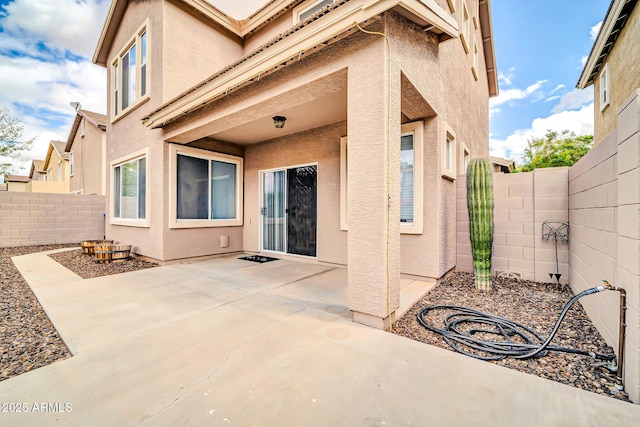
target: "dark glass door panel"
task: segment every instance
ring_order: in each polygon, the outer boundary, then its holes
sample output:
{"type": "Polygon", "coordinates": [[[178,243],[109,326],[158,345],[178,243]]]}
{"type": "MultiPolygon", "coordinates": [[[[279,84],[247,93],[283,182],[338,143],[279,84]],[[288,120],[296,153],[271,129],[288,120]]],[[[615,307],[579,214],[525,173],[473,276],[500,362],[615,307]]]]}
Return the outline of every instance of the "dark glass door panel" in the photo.
{"type": "Polygon", "coordinates": [[[287,252],[289,253],[316,257],[317,213],[317,165],[292,168],[287,170],[287,252]]]}

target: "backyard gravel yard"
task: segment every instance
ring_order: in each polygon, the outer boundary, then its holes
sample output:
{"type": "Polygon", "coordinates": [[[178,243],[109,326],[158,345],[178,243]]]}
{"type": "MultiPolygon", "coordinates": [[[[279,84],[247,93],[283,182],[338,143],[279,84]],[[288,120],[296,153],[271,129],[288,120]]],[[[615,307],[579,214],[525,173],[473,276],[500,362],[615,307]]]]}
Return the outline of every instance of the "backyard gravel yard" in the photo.
{"type": "Polygon", "coordinates": [[[72,355],[62,340],[35,296],[12,262],[11,257],[50,250],[66,246],[64,245],[45,245],[7,248],[0,248],[0,346],[1,350],[0,381],[40,367],[48,365],[58,360],[67,358],[72,355]]]}
{"type": "MultiPolygon", "coordinates": [[[[22,277],[12,262],[11,257],[67,247],[78,247],[77,243],[69,245],[48,245],[0,248],[0,381],[49,364],[70,357],[70,352],[27,283],[22,277]]],[[[98,263],[90,256],[84,254],[78,249],[50,255],[55,260],[83,278],[90,278],[133,271],[157,266],[156,264],[135,259],[105,264],[98,263]]]]}
{"type": "MultiPolygon", "coordinates": [[[[453,351],[440,335],[426,329],[418,321],[416,316],[425,306],[440,305],[450,305],[463,306],[510,319],[534,330],[544,339],[549,336],[564,306],[574,295],[566,285],[559,290],[556,284],[523,281],[507,278],[494,278],[494,290],[487,292],[475,291],[473,275],[464,273],[455,273],[431,291],[394,324],[393,333],[453,351]]],[[[626,393],[618,391],[615,387],[615,374],[600,366],[595,366],[599,361],[583,355],[560,352],[550,352],[545,357],[523,360],[510,358],[489,362],[596,393],[628,401],[626,393]]],[[[607,345],[588,317],[578,301],[570,309],[551,345],[579,349],[601,354],[614,354],[613,349],[607,345]]],[[[441,311],[429,313],[425,316],[431,325],[441,329],[444,324],[444,318],[452,312],[441,311]]]]}

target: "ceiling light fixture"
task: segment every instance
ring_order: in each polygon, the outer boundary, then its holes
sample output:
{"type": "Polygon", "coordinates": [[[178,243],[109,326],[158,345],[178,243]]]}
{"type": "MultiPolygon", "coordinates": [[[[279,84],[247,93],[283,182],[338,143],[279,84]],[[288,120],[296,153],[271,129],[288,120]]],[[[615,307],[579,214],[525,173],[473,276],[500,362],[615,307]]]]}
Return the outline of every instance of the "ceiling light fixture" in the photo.
{"type": "Polygon", "coordinates": [[[282,116],[275,116],[272,118],[274,123],[275,128],[280,129],[281,129],[284,127],[286,119],[286,117],[282,116]]]}

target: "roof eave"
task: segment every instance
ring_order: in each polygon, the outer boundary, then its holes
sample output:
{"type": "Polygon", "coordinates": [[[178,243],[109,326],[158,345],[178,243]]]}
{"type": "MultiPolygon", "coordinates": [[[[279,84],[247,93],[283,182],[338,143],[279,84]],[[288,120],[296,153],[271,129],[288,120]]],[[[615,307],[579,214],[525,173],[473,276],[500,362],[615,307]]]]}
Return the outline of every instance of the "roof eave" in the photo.
{"type": "MultiPolygon", "coordinates": [[[[603,55],[603,51],[607,45],[608,40],[616,28],[617,22],[624,8],[629,4],[631,12],[638,0],[612,0],[606,14],[603,22],[578,81],[576,87],[583,90],[593,84],[595,75],[599,72],[599,68],[603,62],[605,62],[609,53],[603,55]]],[[[619,27],[620,31],[626,23],[626,21],[619,27]]]]}
{"type": "Polygon", "coordinates": [[[489,93],[489,97],[496,97],[499,93],[497,70],[495,56],[495,52],[493,36],[490,0],[480,0],[479,5],[479,16],[482,38],[482,42],[485,61],[487,78],[489,93]]]}
{"type": "MultiPolygon", "coordinates": [[[[340,12],[332,15],[332,21],[325,22],[318,19],[317,23],[313,22],[313,29],[305,31],[290,29],[293,39],[283,38],[266,48],[258,48],[259,53],[249,58],[244,58],[238,64],[218,76],[207,79],[166,103],[141,120],[149,128],[159,128],[181,116],[197,109],[247,84],[259,80],[261,75],[265,75],[304,57],[305,52],[313,52],[316,46],[325,45],[331,40],[336,41],[339,35],[352,31],[355,22],[366,22],[395,7],[405,8],[412,14],[424,14],[423,18],[430,22],[435,21],[435,28],[444,36],[451,38],[459,37],[455,21],[449,14],[437,12],[443,10],[432,0],[392,0],[384,2],[376,2],[369,4],[362,1],[346,2],[327,13],[340,12]],[[270,49],[277,46],[276,50],[270,49]]],[[[312,27],[310,22],[306,27],[312,27]]]]}
{"type": "Polygon", "coordinates": [[[127,6],[128,0],[113,0],[108,13],[99,38],[97,46],[92,59],[94,64],[106,67],[108,51],[115,36],[117,28],[113,28],[111,24],[114,20],[119,21],[122,17],[127,6]]]}

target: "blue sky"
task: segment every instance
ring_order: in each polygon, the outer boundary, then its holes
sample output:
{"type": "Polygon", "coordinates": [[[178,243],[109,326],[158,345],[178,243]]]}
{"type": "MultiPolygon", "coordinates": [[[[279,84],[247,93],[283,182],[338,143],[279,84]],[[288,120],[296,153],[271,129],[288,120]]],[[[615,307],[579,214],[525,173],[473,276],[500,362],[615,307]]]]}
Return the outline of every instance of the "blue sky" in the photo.
{"type": "MultiPolygon", "coordinates": [[[[607,11],[609,0],[492,0],[494,39],[501,94],[490,101],[490,142],[492,155],[518,159],[529,138],[543,136],[547,129],[560,131],[568,129],[580,134],[593,133],[593,97],[591,87],[582,92],[575,89],[582,65],[591,48],[598,26],[607,11]]],[[[105,113],[106,81],[105,70],[90,63],[111,0],[0,0],[0,107],[6,107],[25,124],[25,137],[36,137],[36,144],[28,159],[44,158],[49,140],[66,140],[74,117],[70,102],[79,101],[85,109],[105,113]]],[[[266,0],[211,0],[235,17],[243,18],[266,0]]],[[[26,173],[30,162],[19,162],[23,169],[15,172],[26,173]]]]}

